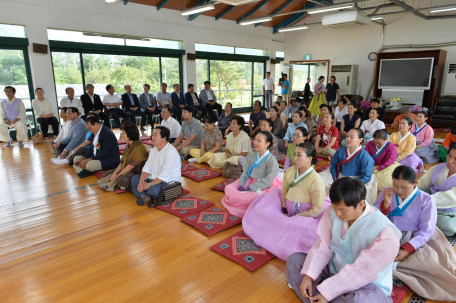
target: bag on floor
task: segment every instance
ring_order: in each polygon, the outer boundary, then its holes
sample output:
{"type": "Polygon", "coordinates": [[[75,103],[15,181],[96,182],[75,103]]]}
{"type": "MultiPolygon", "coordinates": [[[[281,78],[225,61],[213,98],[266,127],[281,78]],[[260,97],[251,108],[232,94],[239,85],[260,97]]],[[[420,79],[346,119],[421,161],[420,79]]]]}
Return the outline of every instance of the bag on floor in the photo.
{"type": "Polygon", "coordinates": [[[39,144],[43,143],[43,134],[41,132],[37,132],[32,138],[33,144],[39,144]]]}
{"type": "Polygon", "coordinates": [[[222,176],[227,178],[230,179],[239,179],[242,174],[242,167],[241,165],[237,165],[229,162],[225,162],[222,176]]]}
{"type": "Polygon", "coordinates": [[[116,190],[116,188],[115,188],[118,181],[118,178],[117,178],[113,180],[109,180],[110,177],[111,179],[112,174],[108,174],[110,175],[106,176],[98,181],[98,185],[101,189],[112,192],[116,190]]]}
{"type": "Polygon", "coordinates": [[[159,205],[163,205],[168,204],[174,202],[175,199],[183,195],[183,189],[180,182],[176,182],[163,186],[162,188],[156,204],[159,205]]]}

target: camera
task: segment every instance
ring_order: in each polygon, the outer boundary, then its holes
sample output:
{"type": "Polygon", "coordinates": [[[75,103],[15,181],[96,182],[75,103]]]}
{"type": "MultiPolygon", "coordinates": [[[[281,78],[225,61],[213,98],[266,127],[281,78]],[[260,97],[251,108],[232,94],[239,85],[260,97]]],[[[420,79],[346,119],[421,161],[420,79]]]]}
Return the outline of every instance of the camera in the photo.
{"type": "Polygon", "coordinates": [[[281,73],[281,78],[279,78],[279,81],[278,86],[282,86],[284,79],[283,77],[288,75],[285,75],[287,74],[281,73]]]}

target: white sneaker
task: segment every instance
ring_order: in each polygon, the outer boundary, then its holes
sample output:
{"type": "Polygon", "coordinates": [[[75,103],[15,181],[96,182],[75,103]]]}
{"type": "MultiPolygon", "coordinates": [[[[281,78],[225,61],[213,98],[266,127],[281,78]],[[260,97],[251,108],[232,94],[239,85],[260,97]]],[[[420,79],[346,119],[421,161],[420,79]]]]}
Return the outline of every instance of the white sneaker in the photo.
{"type": "Polygon", "coordinates": [[[292,286],[288,283],[289,288],[292,289],[292,286]]]}
{"type": "Polygon", "coordinates": [[[188,160],[189,163],[193,163],[198,161],[198,159],[196,158],[192,158],[188,160]]]}

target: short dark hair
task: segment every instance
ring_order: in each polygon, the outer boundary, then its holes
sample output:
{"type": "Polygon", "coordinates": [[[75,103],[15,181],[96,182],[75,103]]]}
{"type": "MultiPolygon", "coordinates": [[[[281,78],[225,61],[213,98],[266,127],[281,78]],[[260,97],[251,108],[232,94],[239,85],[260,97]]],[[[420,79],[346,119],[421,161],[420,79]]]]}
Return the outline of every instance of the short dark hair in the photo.
{"type": "Polygon", "coordinates": [[[146,86],[150,89],[150,85],[148,84],[144,84],[143,87],[147,87],[146,86]]]}
{"type": "Polygon", "coordinates": [[[370,112],[369,113],[374,110],[374,112],[375,110],[378,115],[381,113],[379,113],[379,109],[377,108],[370,108],[370,112]]]}
{"type": "Polygon", "coordinates": [[[264,120],[263,121],[268,123],[269,125],[269,127],[273,127],[274,126],[274,122],[269,118],[268,118],[264,120]]]}
{"type": "Polygon", "coordinates": [[[371,103],[374,102],[379,104],[382,102],[377,98],[373,98],[371,101],[371,103]]]}
{"type": "Polygon", "coordinates": [[[108,84],[106,87],[106,91],[107,91],[113,87],[111,84],[108,84]]]}
{"type": "Polygon", "coordinates": [[[379,129],[375,131],[373,135],[373,138],[385,140],[385,142],[388,138],[387,135],[387,131],[384,129],[379,129]]]}
{"type": "Polygon", "coordinates": [[[331,119],[334,120],[335,119],[335,115],[331,112],[327,113],[327,114],[331,115],[331,119]]]}
{"type": "Polygon", "coordinates": [[[365,184],[358,178],[343,177],[338,179],[334,181],[330,188],[329,192],[329,196],[332,204],[338,204],[343,201],[348,207],[352,207],[356,208],[360,202],[366,199],[367,190],[365,184]]]}
{"type": "Polygon", "coordinates": [[[410,167],[405,165],[401,165],[397,167],[396,167],[393,172],[392,175],[393,178],[399,180],[405,180],[412,184],[415,183],[416,179],[416,175],[415,170],[410,167]]]}
{"type": "Polygon", "coordinates": [[[192,114],[193,117],[193,107],[189,105],[188,105],[184,107],[183,106],[182,111],[184,110],[192,114]]]}
{"type": "Polygon", "coordinates": [[[65,92],[66,93],[68,93],[68,90],[71,89],[74,91],[74,88],[72,87],[66,87],[65,92]]]}
{"type": "Polygon", "coordinates": [[[95,125],[97,123],[99,123],[99,118],[98,118],[94,116],[88,116],[86,119],[86,124],[95,125]]]}
{"type": "Polygon", "coordinates": [[[188,89],[194,86],[194,84],[188,84],[188,89]]]}
{"type": "Polygon", "coordinates": [[[94,88],[94,85],[90,83],[87,83],[85,87],[86,90],[90,87],[94,88]]]}
{"type": "Polygon", "coordinates": [[[225,105],[230,105],[230,109],[231,108],[233,107],[231,102],[226,102],[225,105]]]}
{"type": "Polygon", "coordinates": [[[281,96],[277,96],[277,100],[279,97],[282,101],[283,99],[283,97],[281,96]]]}
{"type": "Polygon", "coordinates": [[[169,142],[170,136],[170,131],[167,127],[163,126],[157,126],[156,125],[155,130],[160,130],[160,137],[162,138],[166,138],[166,141],[169,142]]]}
{"type": "Polygon", "coordinates": [[[323,76],[321,76],[317,79],[320,80],[326,78],[323,76]]]}
{"type": "Polygon", "coordinates": [[[266,73],[267,74],[271,74],[268,70],[266,73]]]}
{"type": "Polygon", "coordinates": [[[451,129],[451,134],[456,135],[456,126],[453,126],[451,129]]]}
{"type": "Polygon", "coordinates": [[[296,127],[295,131],[298,130],[302,133],[303,136],[307,137],[308,135],[308,130],[304,127],[301,126],[297,128],[296,127]]]}
{"type": "Polygon", "coordinates": [[[273,109],[275,112],[279,113],[279,110],[277,106],[273,106],[269,109],[273,109]]]}
{"type": "Polygon", "coordinates": [[[354,104],[352,103],[351,103],[347,105],[347,107],[352,106],[354,108],[356,108],[354,104]]]}
{"type": "Polygon", "coordinates": [[[419,112],[415,115],[422,114],[425,118],[428,117],[428,112],[424,111],[420,111],[422,112],[419,112]]]}
{"type": "Polygon", "coordinates": [[[294,98],[293,97],[290,101],[290,103],[294,103],[298,101],[294,98]]]}
{"type": "Polygon", "coordinates": [[[297,114],[298,114],[301,119],[303,115],[302,113],[303,112],[297,111],[292,115],[297,114]]]}
{"type": "Polygon", "coordinates": [[[267,149],[268,149],[268,150],[272,148],[273,140],[272,134],[270,132],[264,131],[259,131],[256,135],[255,137],[259,135],[257,134],[261,134],[265,135],[266,139],[266,142],[269,143],[270,143],[267,149]]]}
{"type": "Polygon", "coordinates": [[[407,117],[408,118],[403,118],[400,120],[406,120],[409,127],[411,127],[413,124],[413,120],[411,118],[407,117]]]}
{"type": "Polygon", "coordinates": [[[206,115],[203,119],[203,123],[206,123],[213,124],[218,121],[217,117],[213,115],[206,115]]]}
{"type": "Polygon", "coordinates": [[[175,84],[174,83],[173,88],[177,86],[179,86],[179,84],[175,84]]]}
{"type": "Polygon", "coordinates": [[[173,110],[172,109],[169,105],[167,105],[162,108],[165,109],[166,108],[171,115],[173,114],[173,110]]]}
{"type": "Polygon", "coordinates": [[[67,108],[72,110],[72,113],[76,113],[79,114],[79,111],[77,107],[69,107],[67,108]]]}
{"type": "Polygon", "coordinates": [[[298,111],[302,112],[303,110],[306,114],[306,117],[310,117],[311,115],[310,111],[308,110],[306,106],[300,106],[298,109],[298,111]]]}
{"type": "Polygon", "coordinates": [[[312,157],[312,161],[311,163],[312,165],[316,165],[318,162],[318,160],[316,154],[316,150],[314,145],[308,142],[305,142],[300,144],[296,147],[304,148],[306,153],[307,157],[312,157]]]}
{"type": "Polygon", "coordinates": [[[345,98],[341,98],[338,102],[343,102],[343,104],[347,104],[347,100],[345,98]]]}
{"type": "Polygon", "coordinates": [[[97,118],[99,122],[100,118],[99,116],[98,113],[91,111],[86,115],[89,116],[93,116],[97,118]]]}
{"type": "Polygon", "coordinates": [[[161,86],[165,85],[168,86],[167,83],[163,82],[162,84],[161,82],[161,86]]]}
{"type": "Polygon", "coordinates": [[[454,144],[451,144],[447,152],[447,158],[449,156],[451,151],[454,149],[456,149],[456,144],[452,143],[454,144]]]}
{"type": "Polygon", "coordinates": [[[61,110],[64,110],[65,113],[67,113],[68,107],[62,107],[61,110]]]}
{"type": "Polygon", "coordinates": [[[258,102],[259,106],[261,106],[261,101],[257,100],[255,100],[254,103],[255,106],[258,102]]]}
{"type": "Polygon", "coordinates": [[[336,80],[336,77],[333,75],[329,78],[332,79],[336,80]]]}
{"type": "Polygon", "coordinates": [[[207,84],[211,85],[211,82],[210,81],[206,81],[205,80],[204,85],[207,84]]]}
{"type": "Polygon", "coordinates": [[[125,122],[121,125],[120,130],[125,132],[127,136],[127,138],[131,141],[135,141],[139,140],[140,135],[139,131],[137,127],[134,123],[130,122],[126,121],[128,122],[125,122]]]}
{"type": "Polygon", "coordinates": [[[131,86],[130,87],[132,86],[127,84],[125,86],[124,84],[124,88],[125,90],[127,86],[131,86]]]}
{"type": "Polygon", "coordinates": [[[287,74],[284,73],[283,76],[286,77],[287,77],[287,74]]]}
{"type": "Polygon", "coordinates": [[[35,94],[37,91],[38,90],[42,90],[44,94],[44,90],[40,87],[39,87],[35,89],[35,94]]]}
{"type": "Polygon", "coordinates": [[[320,110],[325,107],[327,108],[330,113],[332,113],[332,107],[326,104],[322,104],[319,106],[320,110]]]}
{"type": "Polygon", "coordinates": [[[286,101],[282,100],[281,103],[282,105],[283,103],[287,106],[288,105],[286,101]]]}
{"type": "Polygon", "coordinates": [[[362,129],[358,128],[352,128],[350,131],[354,130],[357,131],[358,137],[360,139],[364,139],[364,131],[362,129]]]}
{"type": "Polygon", "coordinates": [[[236,123],[241,126],[241,131],[242,129],[242,128],[245,124],[245,119],[241,116],[236,115],[232,117],[230,121],[230,122],[234,120],[236,120],[236,123]]]}
{"type": "Polygon", "coordinates": [[[10,89],[14,92],[12,93],[16,93],[16,89],[12,86],[6,86],[4,89],[5,94],[7,89],[10,89]]]}

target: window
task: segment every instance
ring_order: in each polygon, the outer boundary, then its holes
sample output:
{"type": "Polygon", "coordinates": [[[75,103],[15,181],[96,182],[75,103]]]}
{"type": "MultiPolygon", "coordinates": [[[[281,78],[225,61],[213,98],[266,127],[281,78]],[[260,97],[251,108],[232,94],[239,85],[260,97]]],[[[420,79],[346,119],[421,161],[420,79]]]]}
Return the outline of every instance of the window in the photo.
{"type": "Polygon", "coordinates": [[[254,88],[253,95],[255,100],[261,100],[263,105],[263,100],[264,98],[262,89],[263,85],[263,81],[265,73],[264,69],[265,67],[263,63],[255,62],[254,65],[254,73],[253,77],[254,81],[254,88]]]}
{"type": "Polygon", "coordinates": [[[200,90],[204,88],[204,84],[203,86],[204,81],[209,80],[208,67],[209,60],[203,59],[197,59],[196,62],[196,82],[198,83],[193,83],[195,86],[195,91],[199,93],[200,90]]]}
{"type": "Polygon", "coordinates": [[[71,87],[75,90],[75,95],[77,98],[84,93],[81,69],[80,57],[79,53],[74,53],[52,52],[52,59],[54,71],[54,78],[56,86],[57,99],[57,103],[59,106],[62,99],[66,97],[66,91],[65,91],[67,87],[71,87]]]}
{"type": "Polygon", "coordinates": [[[26,34],[25,27],[20,25],[0,24],[0,36],[5,37],[24,38],[26,38],[26,34]]]}
{"type": "Polygon", "coordinates": [[[284,52],[280,51],[276,51],[276,58],[284,58],[284,52]]]}
{"type": "Polygon", "coordinates": [[[240,48],[236,47],[235,49],[235,53],[238,54],[245,55],[262,56],[267,56],[268,54],[267,50],[254,49],[244,48],[240,48]]]}
{"type": "Polygon", "coordinates": [[[220,53],[234,54],[235,52],[234,47],[226,46],[215,45],[205,44],[195,43],[195,51],[213,52],[220,53]]]}
{"type": "MultiPolygon", "coordinates": [[[[162,57],[161,59],[162,81],[163,82],[168,84],[168,90],[172,92],[172,86],[175,84],[180,84],[179,77],[179,59],[177,58],[168,58],[162,57]]],[[[181,91],[185,92],[184,88],[181,88],[181,91]]]]}

